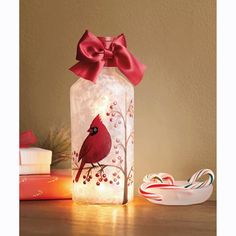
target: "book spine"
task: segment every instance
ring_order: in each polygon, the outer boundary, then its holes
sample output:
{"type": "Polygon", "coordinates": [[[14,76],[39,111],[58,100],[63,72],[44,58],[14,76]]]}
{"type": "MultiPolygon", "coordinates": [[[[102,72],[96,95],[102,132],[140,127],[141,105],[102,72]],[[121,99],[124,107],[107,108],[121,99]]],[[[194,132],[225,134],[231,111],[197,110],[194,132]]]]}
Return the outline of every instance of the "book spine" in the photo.
{"type": "Polygon", "coordinates": [[[39,175],[33,175],[31,176],[20,176],[20,200],[26,200],[59,199],[71,199],[72,197],[72,183],[71,176],[61,176],[39,175]]]}

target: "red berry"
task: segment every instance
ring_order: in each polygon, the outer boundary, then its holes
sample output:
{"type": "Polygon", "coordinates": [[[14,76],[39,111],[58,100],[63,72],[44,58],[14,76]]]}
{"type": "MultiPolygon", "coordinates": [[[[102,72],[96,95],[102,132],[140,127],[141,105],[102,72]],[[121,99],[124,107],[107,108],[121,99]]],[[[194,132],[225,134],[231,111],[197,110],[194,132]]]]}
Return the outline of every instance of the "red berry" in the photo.
{"type": "Polygon", "coordinates": [[[110,109],[113,109],[113,106],[111,104],[110,109]]]}
{"type": "Polygon", "coordinates": [[[99,177],[99,173],[95,173],[97,174],[94,176],[99,177]]]}
{"type": "Polygon", "coordinates": [[[117,178],[120,179],[120,176],[118,174],[117,178]]]}
{"type": "Polygon", "coordinates": [[[86,184],[86,181],[83,181],[83,184],[86,184]]]}
{"type": "Polygon", "coordinates": [[[115,184],[119,185],[119,181],[115,184]]]}
{"type": "Polygon", "coordinates": [[[114,159],[112,159],[112,162],[115,163],[117,161],[114,159]]]}
{"type": "Polygon", "coordinates": [[[86,179],[86,176],[84,174],[83,178],[86,179]]]}
{"type": "Polygon", "coordinates": [[[101,175],[105,178],[106,176],[106,174],[101,175]]]}
{"type": "Polygon", "coordinates": [[[113,181],[109,181],[110,184],[113,184],[113,181]]]}
{"type": "Polygon", "coordinates": [[[112,103],[115,105],[118,103],[115,101],[112,103]]]}
{"type": "Polygon", "coordinates": [[[110,118],[110,122],[114,121],[112,120],[114,119],[110,118]]]}
{"type": "Polygon", "coordinates": [[[99,178],[99,182],[102,182],[103,179],[101,178],[99,178]]]}
{"type": "Polygon", "coordinates": [[[113,176],[116,176],[118,174],[115,172],[114,171],[113,176]]]}
{"type": "Polygon", "coordinates": [[[108,112],[105,114],[108,116],[111,114],[108,112]]]}
{"type": "Polygon", "coordinates": [[[96,185],[99,186],[100,184],[100,182],[96,182],[96,185]]]}
{"type": "Polygon", "coordinates": [[[116,125],[115,123],[114,128],[117,128],[117,124],[116,125]]]}
{"type": "Polygon", "coordinates": [[[112,180],[115,182],[118,180],[115,178],[112,180]]]}
{"type": "Polygon", "coordinates": [[[92,177],[93,176],[89,175],[89,178],[92,179],[92,177]]]}
{"type": "Polygon", "coordinates": [[[114,111],[112,114],[113,118],[115,115],[114,111]]]}
{"type": "Polygon", "coordinates": [[[90,178],[87,178],[88,183],[90,180],[90,178]]]}
{"type": "Polygon", "coordinates": [[[109,180],[106,178],[103,180],[106,182],[109,180]]]}

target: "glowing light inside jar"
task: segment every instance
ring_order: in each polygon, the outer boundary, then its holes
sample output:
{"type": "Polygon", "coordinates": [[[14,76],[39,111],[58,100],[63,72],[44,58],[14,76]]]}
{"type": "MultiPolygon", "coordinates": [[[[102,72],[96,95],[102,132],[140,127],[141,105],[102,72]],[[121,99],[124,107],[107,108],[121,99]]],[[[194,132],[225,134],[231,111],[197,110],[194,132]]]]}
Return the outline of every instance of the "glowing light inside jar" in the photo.
{"type": "MultiPolygon", "coordinates": [[[[71,111],[72,143],[72,149],[73,189],[73,200],[77,202],[96,203],[102,203],[123,204],[133,199],[133,142],[133,134],[134,130],[133,121],[133,87],[126,79],[122,77],[113,69],[108,70],[104,68],[95,84],[86,80],[81,80],[71,87],[71,111]],[[100,142],[103,136],[96,140],[97,132],[102,130],[95,125],[95,133],[90,137],[88,131],[92,126],[94,119],[99,115],[102,122],[109,134],[111,141],[110,149],[107,155],[98,162],[88,163],[86,162],[78,180],[76,178],[82,161],[79,158],[83,146],[86,139],[95,139],[89,146],[93,151],[93,146],[100,142]]],[[[102,153],[104,148],[99,149],[102,153]]]]}

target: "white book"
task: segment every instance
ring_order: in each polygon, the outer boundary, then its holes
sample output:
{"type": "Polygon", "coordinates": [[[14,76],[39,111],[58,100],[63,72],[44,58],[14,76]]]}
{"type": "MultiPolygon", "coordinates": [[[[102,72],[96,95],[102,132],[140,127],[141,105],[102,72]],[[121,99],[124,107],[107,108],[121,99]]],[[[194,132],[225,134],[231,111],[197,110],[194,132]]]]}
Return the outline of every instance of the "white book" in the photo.
{"type": "Polygon", "coordinates": [[[50,174],[50,165],[46,164],[47,165],[20,165],[19,167],[19,171],[20,175],[38,174],[50,174]]]}
{"type": "Polygon", "coordinates": [[[28,148],[20,148],[20,165],[50,165],[52,160],[52,151],[40,148],[35,147],[32,147],[28,148]]]}

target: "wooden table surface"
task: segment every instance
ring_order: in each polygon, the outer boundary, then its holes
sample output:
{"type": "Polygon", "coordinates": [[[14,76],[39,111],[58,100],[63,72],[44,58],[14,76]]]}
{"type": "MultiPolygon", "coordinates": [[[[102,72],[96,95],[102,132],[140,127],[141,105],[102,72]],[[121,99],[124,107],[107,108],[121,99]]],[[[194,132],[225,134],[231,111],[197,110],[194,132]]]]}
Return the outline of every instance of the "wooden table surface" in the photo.
{"type": "Polygon", "coordinates": [[[68,236],[91,235],[97,236],[102,235],[142,236],[153,235],[170,236],[168,235],[181,236],[209,236],[216,235],[216,205],[215,201],[209,201],[200,205],[186,206],[167,206],[155,205],[150,203],[144,199],[136,196],[135,200],[127,205],[79,205],[74,203],[70,200],[32,201],[20,201],[20,236],[26,236],[43,235],[58,236],[63,235],[68,236]]]}

